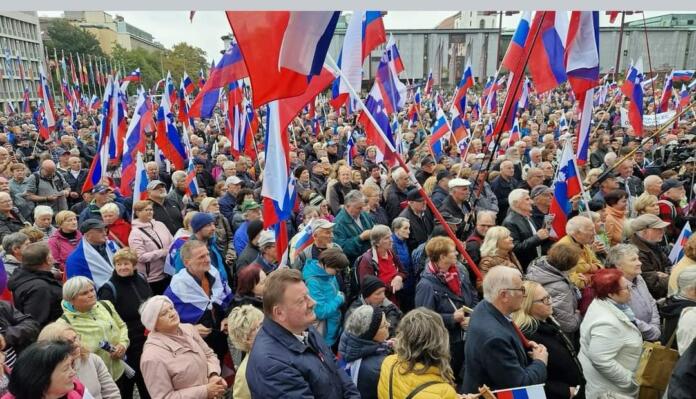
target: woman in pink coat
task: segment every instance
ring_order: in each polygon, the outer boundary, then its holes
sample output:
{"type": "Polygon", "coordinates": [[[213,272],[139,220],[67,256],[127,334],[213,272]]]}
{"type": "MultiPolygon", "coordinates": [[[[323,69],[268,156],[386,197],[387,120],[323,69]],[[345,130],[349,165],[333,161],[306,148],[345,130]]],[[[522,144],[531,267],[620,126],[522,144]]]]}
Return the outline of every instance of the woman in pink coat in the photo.
{"type": "Polygon", "coordinates": [[[62,272],[64,272],[67,258],[79,244],[82,235],[78,229],[78,222],[77,215],[71,211],[64,210],[57,213],[55,217],[56,224],[58,227],[48,239],[48,243],[52,257],[62,272]]]}
{"type": "Polygon", "coordinates": [[[140,363],[145,383],[152,398],[184,399],[207,399],[221,396],[228,386],[220,375],[221,370],[219,361],[216,355],[203,340],[194,326],[190,324],[182,324],[171,300],[164,296],[154,296],[144,303],[140,309],[142,323],[150,332],[144,347],[140,363]]]}
{"type": "Polygon", "coordinates": [[[169,248],[173,241],[173,238],[167,227],[161,222],[153,219],[153,205],[151,201],[146,200],[144,201],[137,201],[133,206],[134,213],[136,217],[132,222],[132,228],[128,241],[129,247],[137,253],[138,257],[137,270],[145,276],[152,290],[153,294],[157,295],[162,294],[169,284],[170,277],[164,273],[164,266],[169,248]]]}

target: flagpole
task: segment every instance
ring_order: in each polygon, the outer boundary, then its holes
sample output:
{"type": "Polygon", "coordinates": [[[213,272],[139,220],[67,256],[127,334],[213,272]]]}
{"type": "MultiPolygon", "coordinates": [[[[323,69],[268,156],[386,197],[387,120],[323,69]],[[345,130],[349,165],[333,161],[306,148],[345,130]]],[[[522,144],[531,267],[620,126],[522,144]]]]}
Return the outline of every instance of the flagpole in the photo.
{"type": "Polygon", "coordinates": [[[57,57],[57,52],[54,46],[54,57],[56,64],[56,80],[57,78],[59,84],[61,97],[63,102],[63,106],[65,110],[66,101],[62,88],[62,81],[60,71],[61,67],[57,57]]]}
{"type": "Polygon", "coordinates": [[[424,190],[408,166],[386,135],[364,103],[336,63],[332,56],[327,53],[326,59],[332,69],[344,79],[346,86],[372,124],[378,131],[389,150],[393,152],[397,161],[400,165],[407,173],[431,211],[443,227],[448,235],[453,241],[458,251],[467,262],[479,281],[483,279],[482,274],[477,266],[466,251],[462,243],[456,236],[424,190]]]}
{"type": "MultiPolygon", "coordinates": [[[[647,26],[645,16],[645,12],[643,12],[643,21],[644,33],[646,44],[647,53],[648,59],[648,63],[651,76],[653,72],[651,61],[651,58],[647,30],[647,26]]],[[[658,106],[657,102],[655,86],[655,82],[657,75],[655,75],[651,81],[651,83],[653,94],[653,98],[655,113],[655,118],[654,123],[656,130],[658,126],[657,121],[657,116],[658,106]]]]}

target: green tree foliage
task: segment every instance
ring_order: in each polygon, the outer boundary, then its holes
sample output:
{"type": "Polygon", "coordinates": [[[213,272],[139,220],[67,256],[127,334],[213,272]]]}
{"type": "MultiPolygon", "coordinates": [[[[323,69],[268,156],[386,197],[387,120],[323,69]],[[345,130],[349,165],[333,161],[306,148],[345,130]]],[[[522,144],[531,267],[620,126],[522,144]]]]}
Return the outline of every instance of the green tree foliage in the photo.
{"type": "Polygon", "coordinates": [[[48,24],[46,32],[48,37],[44,42],[50,54],[54,48],[60,53],[62,49],[66,53],[72,53],[89,54],[93,56],[104,56],[103,52],[98,41],[95,36],[91,33],[78,27],[75,27],[65,20],[61,19],[57,19],[48,24]]]}

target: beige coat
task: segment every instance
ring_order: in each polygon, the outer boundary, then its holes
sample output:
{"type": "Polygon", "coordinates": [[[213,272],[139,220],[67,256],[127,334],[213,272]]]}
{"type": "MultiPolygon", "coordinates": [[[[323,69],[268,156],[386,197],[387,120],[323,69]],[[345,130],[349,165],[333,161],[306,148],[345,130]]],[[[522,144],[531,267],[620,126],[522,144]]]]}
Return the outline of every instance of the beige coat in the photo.
{"type": "Polygon", "coordinates": [[[672,269],[669,277],[668,286],[668,296],[673,296],[671,295],[677,294],[678,289],[677,284],[677,280],[679,276],[682,272],[688,268],[692,267],[696,267],[696,261],[686,256],[683,256],[682,259],[677,262],[672,269]]]}
{"type": "Polygon", "coordinates": [[[203,340],[193,325],[181,323],[180,328],[180,335],[174,335],[155,332],[150,333],[145,344],[140,364],[146,386],[150,395],[154,399],[207,399],[207,390],[208,376],[212,373],[220,374],[220,366],[218,358],[203,340]]]}

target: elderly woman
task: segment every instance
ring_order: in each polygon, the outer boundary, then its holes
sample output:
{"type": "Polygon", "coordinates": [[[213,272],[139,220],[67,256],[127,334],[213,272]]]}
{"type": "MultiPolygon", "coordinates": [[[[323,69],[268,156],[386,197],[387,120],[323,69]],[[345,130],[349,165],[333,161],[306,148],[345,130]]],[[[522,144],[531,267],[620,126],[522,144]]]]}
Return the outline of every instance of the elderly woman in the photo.
{"type": "Polygon", "coordinates": [[[251,305],[262,311],[263,307],[263,297],[265,284],[266,274],[259,265],[251,265],[238,272],[237,277],[237,283],[236,290],[231,302],[231,308],[239,307],[245,305],[251,305]]]}
{"type": "Polygon", "coordinates": [[[38,342],[47,341],[60,341],[68,343],[72,345],[72,355],[75,360],[74,367],[77,378],[83,383],[90,393],[96,399],[121,399],[122,397],[117,386],[108,371],[102,359],[82,346],[80,335],[75,331],[73,327],[62,322],[54,322],[44,327],[38,337],[38,342]]]}
{"type": "Polygon", "coordinates": [[[164,296],[154,296],[140,306],[141,321],[145,328],[150,331],[143,349],[140,365],[148,391],[153,398],[173,398],[208,399],[221,396],[226,389],[226,383],[220,376],[220,363],[216,355],[203,340],[194,326],[189,324],[182,324],[171,300],[164,296]]]}
{"type": "Polygon", "coordinates": [[[128,242],[132,227],[131,224],[122,218],[119,207],[115,203],[111,202],[102,206],[99,210],[102,217],[102,220],[106,226],[107,230],[107,235],[109,239],[115,242],[122,248],[128,246],[128,242]]]}
{"type": "Polygon", "coordinates": [[[225,259],[228,271],[234,260],[234,252],[232,242],[234,233],[227,218],[221,213],[219,203],[217,198],[207,197],[202,200],[199,207],[201,212],[206,212],[212,214],[215,218],[215,231],[216,245],[220,253],[225,259]]]}
{"type": "Polygon", "coordinates": [[[585,178],[583,182],[586,187],[592,187],[592,185],[596,182],[598,178],[602,173],[602,169],[600,168],[593,168],[588,171],[585,178]]]}
{"type": "Polygon", "coordinates": [[[143,276],[137,273],[136,266],[139,257],[131,248],[124,248],[117,251],[113,256],[114,270],[112,277],[98,290],[98,299],[110,301],[127,326],[130,344],[126,352],[125,362],[137,372],[134,378],[122,379],[118,382],[123,398],[133,398],[133,388],[137,384],[142,399],[149,397],[140,370],[140,358],[145,340],[145,331],[140,319],[138,308],[143,302],[152,296],[151,288],[143,276]]]}
{"type": "Polygon", "coordinates": [[[98,355],[104,362],[113,379],[118,383],[124,372],[125,366],[123,359],[129,344],[127,326],[116,311],[111,303],[107,301],[97,301],[97,297],[94,283],[86,277],[78,276],[68,279],[63,286],[63,299],[62,303],[63,313],[60,319],[74,328],[81,337],[83,344],[87,350],[98,355]]]}
{"type": "Polygon", "coordinates": [[[418,308],[405,315],[397,330],[397,336],[395,342],[395,354],[386,357],[382,363],[377,389],[379,398],[405,398],[414,393],[419,393],[419,397],[426,397],[450,399],[459,398],[455,390],[453,370],[450,365],[450,348],[447,331],[442,319],[437,313],[425,308],[418,308]]]}
{"type": "Polygon", "coordinates": [[[604,198],[607,205],[606,212],[607,213],[605,227],[606,232],[609,237],[610,243],[613,246],[623,241],[624,237],[624,224],[626,220],[626,214],[628,201],[628,197],[625,191],[616,189],[606,194],[604,198]]]}
{"type": "MultiPolygon", "coordinates": [[[[227,317],[228,335],[233,346],[238,350],[248,354],[250,352],[257,333],[261,326],[264,316],[262,311],[251,305],[245,305],[240,307],[233,309],[227,317]]],[[[236,399],[244,399],[251,398],[251,394],[246,379],[246,367],[249,356],[245,356],[236,370],[233,389],[233,397],[236,399]]]]}
{"type": "Polygon", "coordinates": [[[659,340],[661,334],[660,325],[660,316],[657,307],[656,301],[650,293],[644,280],[641,276],[641,262],[639,258],[639,252],[638,248],[631,244],[618,244],[609,249],[605,265],[609,268],[614,268],[623,272],[624,278],[630,282],[631,297],[628,303],[635,316],[635,323],[641,332],[645,341],[655,341],[659,340]]]}
{"type": "Polygon", "coordinates": [[[22,266],[22,251],[30,244],[30,240],[28,236],[21,232],[16,232],[4,236],[2,240],[2,245],[4,252],[4,256],[2,256],[2,260],[7,276],[11,276],[14,272],[22,266]]]}
{"type": "Polygon", "coordinates": [[[684,255],[673,267],[670,273],[668,284],[668,297],[674,295],[677,291],[677,280],[683,271],[690,268],[696,268],[696,234],[692,234],[688,239],[684,248],[684,255]]]}
{"type": "Polygon", "coordinates": [[[527,294],[522,303],[522,308],[511,315],[515,323],[529,340],[545,346],[548,351],[547,378],[544,388],[547,399],[566,399],[574,397],[578,393],[576,389],[582,382],[582,369],[577,358],[577,352],[570,340],[562,331],[560,326],[551,315],[554,311],[552,305],[552,298],[542,285],[533,281],[524,281],[524,289],[527,294]]]}
{"type": "Polygon", "coordinates": [[[385,209],[380,204],[380,190],[374,185],[370,184],[366,184],[361,190],[367,200],[365,211],[369,213],[370,217],[375,225],[379,224],[384,225],[389,225],[389,219],[385,209]]]}
{"type": "Polygon", "coordinates": [[[410,223],[409,219],[402,217],[397,217],[391,222],[392,229],[393,249],[407,275],[401,295],[402,302],[401,307],[404,312],[407,312],[414,308],[413,301],[415,291],[415,287],[417,282],[420,277],[415,271],[411,257],[411,252],[408,247],[407,243],[410,233],[410,223]]]}
{"type": "Polygon", "coordinates": [[[549,293],[553,307],[554,320],[559,324],[561,330],[572,338],[576,338],[582,318],[578,310],[578,301],[580,297],[580,292],[569,279],[567,274],[577,263],[580,258],[581,250],[578,246],[565,243],[556,243],[550,249],[547,255],[532,262],[527,271],[527,279],[539,283],[549,293]]]}
{"type": "Polygon", "coordinates": [[[77,246],[82,238],[82,234],[78,229],[78,222],[77,215],[71,211],[61,211],[56,214],[55,220],[58,227],[48,239],[48,244],[55,263],[63,272],[67,258],[77,246]]]}
{"type": "Polygon", "coordinates": [[[580,350],[579,357],[586,380],[586,399],[596,399],[607,393],[613,393],[635,398],[638,393],[638,386],[634,378],[642,350],[642,335],[635,323],[635,316],[629,305],[631,298],[631,282],[626,279],[621,271],[616,269],[602,269],[593,275],[592,282],[596,296],[590,305],[581,325],[580,334],[580,350]]]}
{"type": "Polygon", "coordinates": [[[362,399],[378,399],[377,387],[382,363],[385,357],[392,351],[386,342],[389,337],[389,323],[381,308],[368,305],[361,305],[346,319],[345,330],[341,337],[339,345],[339,352],[341,359],[347,363],[346,368],[357,387],[362,399]]]}
{"type": "Polygon", "coordinates": [[[43,233],[45,238],[49,237],[55,232],[56,228],[51,224],[53,219],[53,210],[51,207],[43,205],[39,205],[34,208],[34,222],[33,227],[37,228],[43,233]]]}
{"type": "Polygon", "coordinates": [[[137,270],[145,276],[154,294],[157,295],[163,293],[169,284],[169,278],[164,272],[164,268],[165,260],[169,252],[169,248],[174,240],[166,225],[159,221],[153,219],[153,203],[148,200],[144,201],[138,201],[134,203],[133,209],[135,217],[132,223],[133,229],[128,240],[128,246],[137,253],[138,259],[137,270]]]}
{"type": "Polygon", "coordinates": [[[523,270],[513,251],[514,245],[513,239],[509,230],[505,227],[499,226],[489,228],[480,249],[481,255],[481,260],[479,264],[479,268],[483,276],[493,267],[501,265],[518,269],[521,273],[523,270]]]}
{"type": "Polygon", "coordinates": [[[76,372],[73,366],[75,360],[73,356],[73,347],[70,343],[59,341],[48,341],[36,343],[27,348],[17,359],[8,387],[9,393],[5,394],[1,399],[29,399],[82,398],[85,393],[85,387],[76,377],[76,372]]]}
{"type": "Polygon", "coordinates": [[[468,327],[469,319],[462,308],[467,307],[474,308],[476,297],[472,288],[464,281],[469,278],[461,272],[457,265],[457,252],[454,242],[448,237],[435,237],[426,244],[425,250],[429,260],[416,287],[415,306],[428,308],[438,313],[441,317],[448,332],[451,357],[451,367],[454,372],[455,379],[459,379],[463,363],[465,332],[468,327]]]}
{"type": "Polygon", "coordinates": [[[357,273],[357,279],[358,283],[362,282],[365,276],[370,275],[377,276],[387,287],[387,298],[399,307],[399,302],[396,293],[403,288],[407,275],[401,264],[400,259],[393,253],[393,242],[391,229],[384,225],[376,225],[371,229],[370,236],[371,248],[366,251],[359,259],[357,273]]]}
{"type": "Polygon", "coordinates": [[[659,209],[658,200],[657,196],[651,194],[647,192],[643,192],[635,201],[633,205],[637,216],[647,213],[653,214],[659,217],[659,209]]]}

